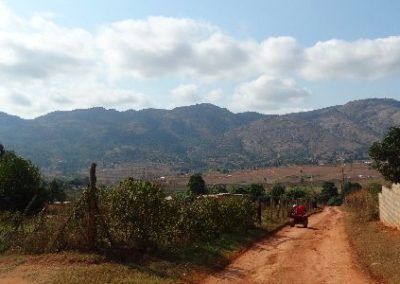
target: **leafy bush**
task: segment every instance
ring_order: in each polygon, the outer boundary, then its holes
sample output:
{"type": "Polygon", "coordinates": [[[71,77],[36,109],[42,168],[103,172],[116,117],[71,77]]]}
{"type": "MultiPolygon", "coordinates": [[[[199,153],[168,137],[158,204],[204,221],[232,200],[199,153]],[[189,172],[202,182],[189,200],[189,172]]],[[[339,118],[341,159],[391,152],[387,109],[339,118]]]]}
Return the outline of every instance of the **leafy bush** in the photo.
{"type": "Polygon", "coordinates": [[[248,187],[248,191],[251,196],[253,200],[256,200],[261,197],[265,195],[265,190],[263,186],[259,184],[252,184],[248,187]]]}
{"type": "Polygon", "coordinates": [[[281,183],[275,183],[272,187],[269,193],[270,195],[274,200],[276,202],[284,195],[286,191],[286,187],[285,186],[280,184],[281,183]]]}
{"type": "Polygon", "coordinates": [[[343,202],[343,198],[342,197],[338,195],[339,196],[334,196],[329,199],[327,203],[328,206],[341,206],[343,202]]]}
{"type": "Polygon", "coordinates": [[[183,200],[175,200],[170,205],[170,213],[169,223],[171,228],[170,233],[170,239],[185,241],[200,239],[212,239],[224,233],[242,231],[254,226],[255,216],[255,208],[252,202],[247,197],[231,197],[220,198],[203,198],[197,199],[192,202],[183,200]]]}
{"type": "Polygon", "coordinates": [[[320,197],[320,201],[323,203],[327,204],[330,199],[339,195],[338,190],[334,183],[332,182],[324,182],[321,192],[320,197]]]}
{"type": "Polygon", "coordinates": [[[373,161],[372,166],[380,172],[385,179],[394,183],[400,183],[400,154],[400,127],[391,127],[384,137],[382,141],[373,143],[374,144],[370,147],[369,154],[373,161]]]}
{"type": "Polygon", "coordinates": [[[160,234],[164,229],[166,224],[165,219],[165,195],[161,188],[154,184],[130,178],[122,182],[111,190],[108,195],[109,217],[112,227],[113,233],[119,241],[133,247],[138,246],[150,246],[154,244],[161,238],[160,234]]]}
{"type": "Polygon", "coordinates": [[[304,198],[307,196],[307,192],[300,188],[296,187],[291,189],[286,193],[286,197],[290,200],[295,200],[299,199],[304,198]]]}
{"type": "Polygon", "coordinates": [[[206,188],[205,183],[201,174],[195,174],[190,177],[188,184],[190,194],[195,195],[197,195],[206,194],[207,192],[206,188]]]}
{"type": "Polygon", "coordinates": [[[232,196],[221,198],[200,197],[195,199],[176,196],[171,200],[166,200],[163,191],[158,185],[147,182],[131,179],[127,179],[112,189],[102,193],[103,209],[107,214],[107,219],[112,233],[118,241],[128,247],[142,248],[147,247],[153,247],[192,241],[199,239],[212,239],[224,233],[242,231],[254,226],[255,216],[255,206],[248,197],[232,196]]]}
{"type": "Polygon", "coordinates": [[[41,179],[39,169],[28,160],[26,160],[12,152],[7,151],[2,154],[0,161],[0,209],[3,210],[18,211],[22,212],[28,205],[35,195],[37,198],[30,208],[33,210],[41,209],[43,205],[48,199],[48,192],[41,187],[41,179]]]}

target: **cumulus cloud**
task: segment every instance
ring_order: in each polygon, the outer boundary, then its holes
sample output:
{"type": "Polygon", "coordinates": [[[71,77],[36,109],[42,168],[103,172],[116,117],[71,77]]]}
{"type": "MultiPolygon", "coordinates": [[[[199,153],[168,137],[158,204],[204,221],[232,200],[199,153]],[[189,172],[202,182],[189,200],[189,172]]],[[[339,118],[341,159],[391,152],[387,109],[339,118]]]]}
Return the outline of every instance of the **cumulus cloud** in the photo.
{"type": "Polygon", "coordinates": [[[251,50],[256,44],[250,41],[239,41],[225,34],[217,27],[207,22],[194,20],[163,17],[150,17],[144,20],[129,20],[117,22],[102,28],[99,32],[97,39],[98,44],[104,55],[105,60],[112,73],[117,76],[130,75],[137,78],[144,78],[174,75],[187,76],[200,76],[204,78],[217,79],[226,78],[233,74],[243,72],[245,67],[250,64],[251,50]]]}
{"type": "Polygon", "coordinates": [[[331,40],[317,43],[313,46],[305,49],[305,62],[301,72],[305,79],[316,80],[323,79],[327,80],[334,79],[375,79],[400,73],[400,36],[392,36],[392,37],[373,39],[363,39],[351,42],[340,40],[331,40]]]}
{"type": "Polygon", "coordinates": [[[133,109],[140,109],[152,106],[152,102],[143,94],[130,90],[115,88],[111,88],[108,86],[95,81],[87,81],[80,83],[60,82],[45,86],[38,82],[25,87],[15,83],[12,87],[0,88],[0,100],[2,104],[2,110],[14,114],[24,114],[23,116],[28,118],[38,116],[53,110],[68,110],[101,106],[122,110],[133,109]]]}
{"type": "Polygon", "coordinates": [[[303,53],[301,48],[295,38],[291,37],[277,37],[264,40],[260,45],[260,55],[258,61],[260,65],[260,69],[269,74],[284,75],[291,73],[295,73],[298,69],[303,63],[303,53]]]}
{"type": "Polygon", "coordinates": [[[279,113],[286,112],[287,106],[300,103],[310,94],[307,90],[297,85],[294,80],[286,78],[277,78],[266,75],[262,75],[256,79],[239,85],[234,94],[234,99],[231,108],[237,111],[244,111],[251,110],[266,113],[279,113]]]}
{"type": "MultiPolygon", "coordinates": [[[[132,87],[138,80],[149,80],[150,84],[164,80],[172,80],[180,85],[170,92],[175,101],[174,105],[207,101],[225,103],[234,100],[231,106],[236,110],[276,111],[291,108],[290,104],[294,104],[306,97],[309,92],[296,84],[291,78],[300,78],[304,80],[372,80],[400,74],[400,36],[372,39],[363,39],[352,41],[330,40],[303,47],[295,38],[288,36],[266,38],[262,41],[234,38],[219,27],[203,20],[166,17],[150,17],[143,19],[130,19],[106,24],[94,31],[60,26],[46,14],[35,14],[29,18],[22,18],[15,14],[0,0],[0,110],[28,117],[54,110],[101,105],[120,109],[153,106],[152,99],[132,87]],[[234,95],[227,91],[237,85],[234,95]],[[253,81],[249,78],[258,78],[253,81]]],[[[156,100],[161,108],[168,100],[168,90],[156,90],[164,93],[165,101],[156,100]]]]}

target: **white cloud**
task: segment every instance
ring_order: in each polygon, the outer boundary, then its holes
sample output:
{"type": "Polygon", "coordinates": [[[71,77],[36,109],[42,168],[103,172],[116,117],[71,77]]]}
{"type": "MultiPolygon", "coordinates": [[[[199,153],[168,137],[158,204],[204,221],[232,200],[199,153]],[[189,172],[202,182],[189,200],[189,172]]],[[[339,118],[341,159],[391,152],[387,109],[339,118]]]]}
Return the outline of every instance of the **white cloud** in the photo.
{"type": "Polygon", "coordinates": [[[295,73],[300,66],[301,66],[303,62],[302,51],[300,47],[295,38],[291,37],[277,37],[264,40],[260,45],[260,57],[258,60],[260,65],[260,69],[269,74],[275,74],[279,75],[291,73],[295,73]]]}
{"type": "Polygon", "coordinates": [[[400,73],[400,36],[392,36],[392,37],[373,39],[363,39],[351,42],[340,40],[331,40],[323,42],[319,42],[313,46],[305,49],[305,63],[300,73],[307,79],[312,80],[326,79],[324,80],[339,79],[376,79],[400,73]]]}
{"type": "MultiPolygon", "coordinates": [[[[280,111],[291,108],[309,93],[289,78],[298,77],[307,80],[372,80],[400,74],[400,36],[372,39],[362,39],[354,41],[330,40],[303,48],[293,36],[273,37],[258,41],[251,39],[239,39],[229,35],[220,28],[204,20],[164,17],[149,17],[145,19],[130,19],[107,24],[92,32],[79,28],[68,28],[55,24],[52,13],[37,13],[29,18],[20,17],[14,13],[0,0],[0,109],[14,114],[30,117],[57,109],[71,109],[76,107],[101,106],[123,109],[144,107],[154,105],[151,98],[132,88],[138,80],[149,80],[150,84],[171,79],[178,82],[179,86],[171,92],[175,105],[209,101],[215,103],[233,101],[232,107],[236,110],[280,111]],[[227,90],[239,84],[233,96],[227,90]],[[252,78],[258,78],[254,81],[248,82],[252,78]]],[[[165,93],[165,101],[157,99],[158,107],[165,105],[168,99],[168,90],[156,90],[165,93]]]]}
{"type": "Polygon", "coordinates": [[[193,84],[182,84],[177,87],[171,91],[171,94],[176,101],[177,99],[178,103],[181,103],[192,104],[198,102],[201,98],[199,94],[197,85],[193,84]]]}
{"type": "Polygon", "coordinates": [[[51,82],[38,80],[31,81],[28,85],[23,82],[11,82],[5,86],[0,87],[0,93],[1,111],[29,118],[35,117],[55,110],[68,110],[101,106],[122,110],[133,109],[140,109],[153,106],[152,102],[148,97],[141,93],[129,89],[125,89],[112,86],[100,82],[95,78],[86,77],[81,80],[77,80],[73,78],[52,79],[51,82]]]}
{"type": "Polygon", "coordinates": [[[245,41],[238,41],[222,32],[219,28],[207,22],[194,20],[163,17],[150,17],[144,20],[129,20],[117,22],[102,28],[99,33],[97,39],[98,44],[104,54],[104,58],[112,73],[116,76],[123,76],[130,75],[137,78],[145,78],[175,75],[186,76],[199,76],[205,79],[219,79],[229,77],[233,74],[244,71],[244,67],[250,63],[251,49],[254,43],[245,41]]]}
{"type": "Polygon", "coordinates": [[[235,91],[233,101],[231,105],[231,108],[237,111],[246,111],[250,110],[265,113],[279,113],[286,112],[287,105],[296,105],[304,100],[311,93],[297,85],[295,81],[291,79],[285,79],[277,78],[266,75],[263,75],[252,81],[240,84],[235,91]]]}

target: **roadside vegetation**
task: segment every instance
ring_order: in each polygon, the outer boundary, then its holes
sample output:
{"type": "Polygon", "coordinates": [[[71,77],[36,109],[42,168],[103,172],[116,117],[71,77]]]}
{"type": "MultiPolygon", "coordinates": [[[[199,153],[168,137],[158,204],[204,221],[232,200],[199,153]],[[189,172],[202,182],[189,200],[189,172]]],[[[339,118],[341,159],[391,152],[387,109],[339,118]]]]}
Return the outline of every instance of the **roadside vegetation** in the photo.
{"type": "Polygon", "coordinates": [[[400,263],[400,233],[393,229],[383,226],[379,221],[379,215],[378,194],[381,189],[381,184],[371,184],[366,187],[348,195],[345,202],[346,218],[346,228],[349,238],[357,256],[366,269],[376,278],[387,283],[400,283],[400,273],[399,269],[400,263]]]}
{"type": "Polygon", "coordinates": [[[269,187],[259,184],[224,186],[208,186],[204,181],[201,174],[195,174],[190,179],[186,191],[167,196],[161,185],[157,182],[129,178],[112,187],[98,187],[95,198],[90,191],[89,180],[64,181],[59,179],[46,181],[41,177],[39,169],[29,161],[0,147],[0,249],[3,254],[0,258],[4,269],[0,269],[0,278],[14,270],[30,271],[25,267],[34,266],[35,273],[22,274],[29,279],[53,283],[95,283],[104,282],[119,283],[123,281],[137,283],[173,283],[191,281],[204,274],[224,266],[244,249],[274,229],[287,222],[290,206],[294,203],[305,203],[310,208],[322,200],[319,190],[305,185],[287,186],[277,183],[269,187]],[[72,190],[86,184],[86,189],[78,191],[72,190]],[[91,207],[96,209],[95,215],[91,214],[91,207]],[[95,238],[90,237],[94,230],[95,238]],[[44,279],[42,273],[47,275],[44,279]]]}
{"type": "MultiPolygon", "coordinates": [[[[346,229],[356,253],[366,269],[376,278],[386,283],[400,283],[400,272],[398,268],[400,267],[400,231],[386,227],[379,221],[379,199],[378,195],[381,191],[382,185],[373,183],[363,187],[354,185],[346,189],[345,195],[346,223],[346,229]]],[[[400,128],[392,127],[381,141],[375,142],[371,147],[369,152],[373,162],[372,166],[379,171],[388,183],[396,183],[400,182],[400,173],[398,165],[400,164],[400,128]]]]}

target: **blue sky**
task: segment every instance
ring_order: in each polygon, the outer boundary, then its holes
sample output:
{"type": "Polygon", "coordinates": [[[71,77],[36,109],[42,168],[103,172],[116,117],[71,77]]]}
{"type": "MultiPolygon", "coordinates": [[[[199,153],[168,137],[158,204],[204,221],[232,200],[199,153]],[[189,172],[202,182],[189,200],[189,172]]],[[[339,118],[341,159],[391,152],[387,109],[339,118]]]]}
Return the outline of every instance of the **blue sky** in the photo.
{"type": "Polygon", "coordinates": [[[0,110],[25,117],[34,117],[55,110],[101,106],[118,109],[167,108],[203,102],[211,102],[237,112],[249,110],[267,113],[282,113],[312,109],[370,97],[388,97],[400,99],[400,21],[398,17],[400,2],[396,1],[200,1],[123,1],[89,1],[13,0],[0,2],[0,14],[4,20],[0,20],[0,84],[0,110]]]}

